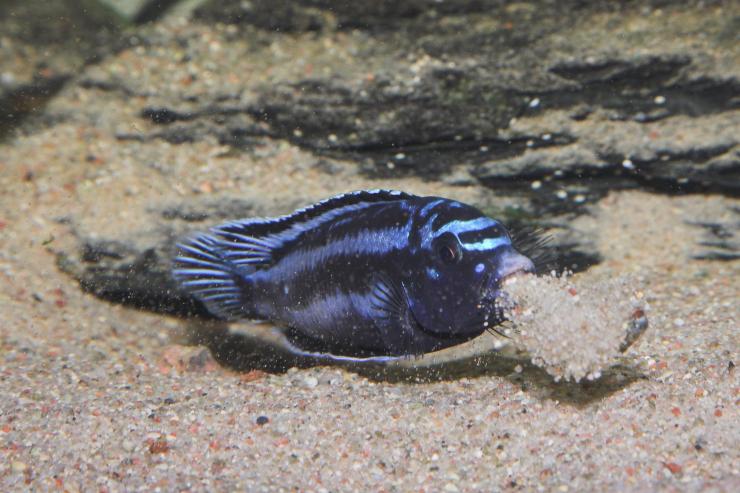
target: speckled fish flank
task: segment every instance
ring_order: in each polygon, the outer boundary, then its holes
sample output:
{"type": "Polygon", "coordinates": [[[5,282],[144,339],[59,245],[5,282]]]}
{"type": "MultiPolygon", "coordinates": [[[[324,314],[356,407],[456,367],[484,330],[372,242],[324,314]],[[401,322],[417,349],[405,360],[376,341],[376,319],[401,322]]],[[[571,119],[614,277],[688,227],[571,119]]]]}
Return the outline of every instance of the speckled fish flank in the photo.
{"type": "Polygon", "coordinates": [[[438,197],[421,197],[397,191],[374,190],[355,192],[334,197],[282,217],[267,219],[246,219],[226,223],[179,243],[172,273],[178,284],[203,303],[212,314],[227,320],[246,318],[266,319],[284,327],[294,352],[304,354],[373,357],[421,354],[464,342],[499,324],[503,320],[493,307],[502,279],[513,274],[535,269],[531,260],[515,250],[504,226],[469,205],[438,197]]]}

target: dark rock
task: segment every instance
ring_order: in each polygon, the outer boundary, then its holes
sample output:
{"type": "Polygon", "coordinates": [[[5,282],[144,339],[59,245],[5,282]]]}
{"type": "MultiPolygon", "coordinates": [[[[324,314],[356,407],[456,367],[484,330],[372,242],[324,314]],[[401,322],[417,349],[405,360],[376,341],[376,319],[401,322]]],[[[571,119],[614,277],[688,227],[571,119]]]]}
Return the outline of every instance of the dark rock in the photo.
{"type": "Polygon", "coordinates": [[[263,95],[257,108],[258,113],[276,135],[317,152],[337,157],[358,160],[370,158],[385,170],[392,161],[401,170],[418,174],[434,174],[469,155],[474,159],[482,145],[496,146],[498,129],[506,126],[511,118],[520,111],[524,100],[513,98],[484,80],[470,80],[462,71],[432,70],[412,86],[390,80],[377,80],[357,88],[326,81],[305,81],[294,85],[274,88],[263,95]]]}
{"type": "Polygon", "coordinates": [[[715,222],[693,221],[688,223],[701,229],[697,250],[692,255],[693,259],[710,260],[730,261],[740,259],[740,207],[731,207],[721,220],[715,222]]]}
{"type": "Polygon", "coordinates": [[[7,0],[0,3],[0,54],[0,137],[15,128],[28,114],[37,113],[64,85],[75,74],[87,63],[99,58],[109,51],[124,24],[124,20],[113,11],[94,0],[62,0],[51,2],[40,0],[7,0]]]}
{"type": "Polygon", "coordinates": [[[181,0],[147,0],[141,7],[134,16],[132,20],[135,24],[142,24],[154,21],[160,18],[164,15],[181,0]]]}
{"type": "Polygon", "coordinates": [[[222,220],[259,215],[260,209],[250,202],[234,199],[217,201],[208,200],[196,201],[178,205],[173,204],[150,208],[150,213],[155,218],[152,228],[138,232],[124,231],[119,237],[101,239],[97,235],[80,232],[78,228],[72,228],[80,248],[76,251],[57,251],[58,266],[77,279],[85,290],[103,299],[113,302],[162,313],[212,318],[200,303],[178,289],[171,277],[171,260],[177,240],[199,228],[204,229],[222,220]]]}
{"type": "Polygon", "coordinates": [[[314,153],[357,162],[368,175],[392,177],[413,174],[436,180],[464,166],[468,175],[497,190],[514,182],[548,180],[567,190],[573,179],[588,179],[595,196],[615,187],[643,187],[671,193],[714,191],[737,195],[740,181],[736,129],[739,122],[740,80],[731,67],[731,18],[696,4],[686,16],[687,27],[681,34],[697,41],[689,48],[672,42],[678,34],[661,19],[678,14],[669,2],[527,2],[513,5],[498,1],[326,2],[318,0],[283,2],[213,0],[198,8],[196,18],[268,29],[274,37],[279,30],[301,31],[323,29],[329,40],[335,30],[362,29],[368,33],[357,55],[369,63],[342,66],[341,75],[282,81],[258,89],[256,102],[238,108],[207,105],[184,111],[176,107],[161,107],[142,115],[161,123],[190,121],[175,132],[156,132],[149,136],[175,142],[191,142],[204,133],[216,134],[222,143],[254,145],[256,121],[263,122],[262,135],[286,139],[314,153]],[[240,112],[254,119],[247,127],[236,126],[245,139],[201,123],[228,112],[225,122],[240,112]],[[682,142],[685,134],[698,126],[709,129],[691,143],[682,142]],[[727,60],[720,60],[712,55],[713,46],[729,48],[727,60]],[[623,30],[634,18],[645,22],[644,28],[635,32],[623,30]]]}
{"type": "Polygon", "coordinates": [[[58,264],[61,269],[76,278],[83,289],[105,300],[139,308],[163,313],[209,317],[208,313],[202,305],[178,290],[171,278],[169,266],[173,247],[176,238],[163,231],[163,236],[169,240],[138,250],[133,243],[127,243],[122,240],[108,240],[98,241],[88,238],[80,238],[80,251],[72,254],[58,252],[58,264]]]}
{"type": "Polygon", "coordinates": [[[19,83],[12,77],[6,77],[7,82],[0,84],[0,137],[9,132],[14,128],[28,115],[39,111],[51,97],[58,93],[69,79],[71,75],[44,71],[31,79],[19,83]]]}

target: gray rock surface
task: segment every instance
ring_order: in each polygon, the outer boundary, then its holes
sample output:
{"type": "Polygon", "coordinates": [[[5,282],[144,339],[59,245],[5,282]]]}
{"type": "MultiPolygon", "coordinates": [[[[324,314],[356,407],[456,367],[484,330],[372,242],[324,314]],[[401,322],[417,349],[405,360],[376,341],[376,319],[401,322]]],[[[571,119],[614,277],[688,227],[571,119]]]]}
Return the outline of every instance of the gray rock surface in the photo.
{"type": "Polygon", "coordinates": [[[558,170],[560,179],[588,176],[608,182],[624,176],[625,186],[652,186],[680,190],[710,189],[738,193],[737,131],[740,98],[736,20],[718,4],[712,8],[677,9],[662,2],[615,5],[611,2],[539,2],[508,5],[504,2],[342,2],[341,6],[319,1],[246,3],[212,1],[197,11],[197,17],[274,30],[281,13],[294,22],[297,12],[314,12],[317,18],[333,17],[335,23],[281,26],[289,31],[317,29],[329,37],[333,30],[358,29],[364,36],[357,49],[363,64],[348,67],[347,73],[284,81],[260,92],[257,102],[246,109],[267,122],[272,133],[311,150],[371,164],[365,169],[392,175],[405,172],[432,177],[461,164],[487,185],[502,180],[548,179],[558,170]],[[682,142],[688,128],[698,125],[707,130],[694,141],[682,142]],[[625,171],[623,162],[634,164],[625,171]]]}

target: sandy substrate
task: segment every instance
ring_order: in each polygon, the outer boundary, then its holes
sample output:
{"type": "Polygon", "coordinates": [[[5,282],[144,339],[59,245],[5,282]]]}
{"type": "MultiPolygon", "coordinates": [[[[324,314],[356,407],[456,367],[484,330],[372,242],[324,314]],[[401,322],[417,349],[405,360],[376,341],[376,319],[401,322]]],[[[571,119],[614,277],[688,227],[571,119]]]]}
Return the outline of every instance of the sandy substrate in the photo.
{"type": "MultiPolygon", "coordinates": [[[[238,91],[253,78],[269,84],[284,71],[309,71],[275,43],[276,70],[256,65],[205,35],[197,46],[206,53],[191,63],[199,78],[183,80],[168,49],[125,51],[102,69],[87,69],[92,80],[129,76],[131,96],[73,84],[49,105],[49,117],[31,133],[0,145],[0,491],[32,490],[85,491],[536,491],[740,491],[740,381],[736,366],[740,360],[740,262],[696,261],[700,230],[688,221],[737,221],[731,211],[740,201],[718,196],[671,197],[634,191],[610,193],[573,221],[573,227],[596,237],[604,262],[580,275],[589,280],[629,275],[637,278],[649,305],[650,328],[600,379],[561,383],[525,361],[501,362],[488,353],[462,364],[437,364],[433,356],[405,363],[419,369],[391,376],[335,367],[293,369],[281,374],[236,370],[218,363],[205,347],[188,344],[182,320],[110,304],[83,292],[75,281],[57,269],[55,252],[77,249],[76,229],[105,238],[151,227],[156,206],[227,196],[253,200],[276,214],[340,192],[365,188],[394,188],[424,195],[439,195],[481,204],[491,197],[491,189],[470,185],[454,187],[413,178],[371,180],[357,173],[357,164],[321,159],[284,141],[264,139],[247,152],[237,152],[209,137],[177,146],[161,140],[116,139],[116,134],[148,135],[159,127],[140,118],[141,110],[156,103],[143,96],[152,85],[179,102],[180,84],[199,95],[213,83],[225,94],[238,91]],[[219,53],[238,76],[209,71],[210,52],[219,53]]],[[[301,50],[321,52],[316,73],[345,56],[343,43],[331,49],[310,37],[298,43],[301,50]]],[[[487,334],[474,351],[492,347],[487,334]]]]}
{"type": "MultiPolygon", "coordinates": [[[[11,142],[3,148],[0,207],[0,490],[51,489],[72,491],[175,490],[427,491],[556,490],[740,490],[738,349],[740,345],[740,263],[689,260],[698,238],[685,221],[722,213],[732,200],[698,195],[672,198],[636,192],[612,193],[592,208],[592,214],[577,219],[577,227],[597,232],[605,261],[584,276],[639,275],[651,307],[650,329],[626,354],[607,385],[601,380],[579,384],[556,383],[525,363],[503,371],[472,371],[445,380],[423,371],[404,381],[368,377],[344,369],[325,367],[272,374],[233,371],[218,365],[204,348],[184,345],[176,336],[182,321],[107,304],[85,293],[56,267],[52,248],[73,240],[67,225],[53,220],[66,214],[86,218],[89,229],[133,228],[148,199],[179,196],[181,188],[195,187],[205,175],[189,174],[176,183],[147,167],[130,164],[135,150],[95,134],[95,128],[60,125],[11,142]],[[79,160],[93,148],[103,163],[79,160]]],[[[297,189],[318,197],[351,188],[390,186],[387,182],[365,180],[350,174],[337,178],[314,171],[284,173],[305,158],[290,147],[271,151],[262,166],[283,162],[280,174],[257,173],[248,184],[229,185],[246,194],[261,187],[287,195],[297,189]]],[[[475,192],[409,181],[391,184],[412,191],[464,197],[475,192]]],[[[161,161],[178,164],[188,152],[202,157],[215,149],[185,149],[162,144],[161,161]]],[[[207,160],[210,177],[229,184],[229,159],[207,160]]]]}

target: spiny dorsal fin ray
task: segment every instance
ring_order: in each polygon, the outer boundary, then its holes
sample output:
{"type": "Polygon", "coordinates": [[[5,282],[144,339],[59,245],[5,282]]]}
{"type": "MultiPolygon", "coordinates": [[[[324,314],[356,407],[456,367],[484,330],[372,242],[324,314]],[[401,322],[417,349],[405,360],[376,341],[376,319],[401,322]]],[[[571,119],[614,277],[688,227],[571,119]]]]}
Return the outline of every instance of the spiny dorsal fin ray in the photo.
{"type": "Polygon", "coordinates": [[[213,229],[214,233],[223,236],[232,234],[262,238],[283,232],[298,224],[305,223],[318,218],[328,212],[338,209],[370,203],[415,199],[417,196],[399,191],[378,189],[351,192],[335,196],[298,210],[290,214],[273,218],[253,218],[228,222],[213,229]]]}

